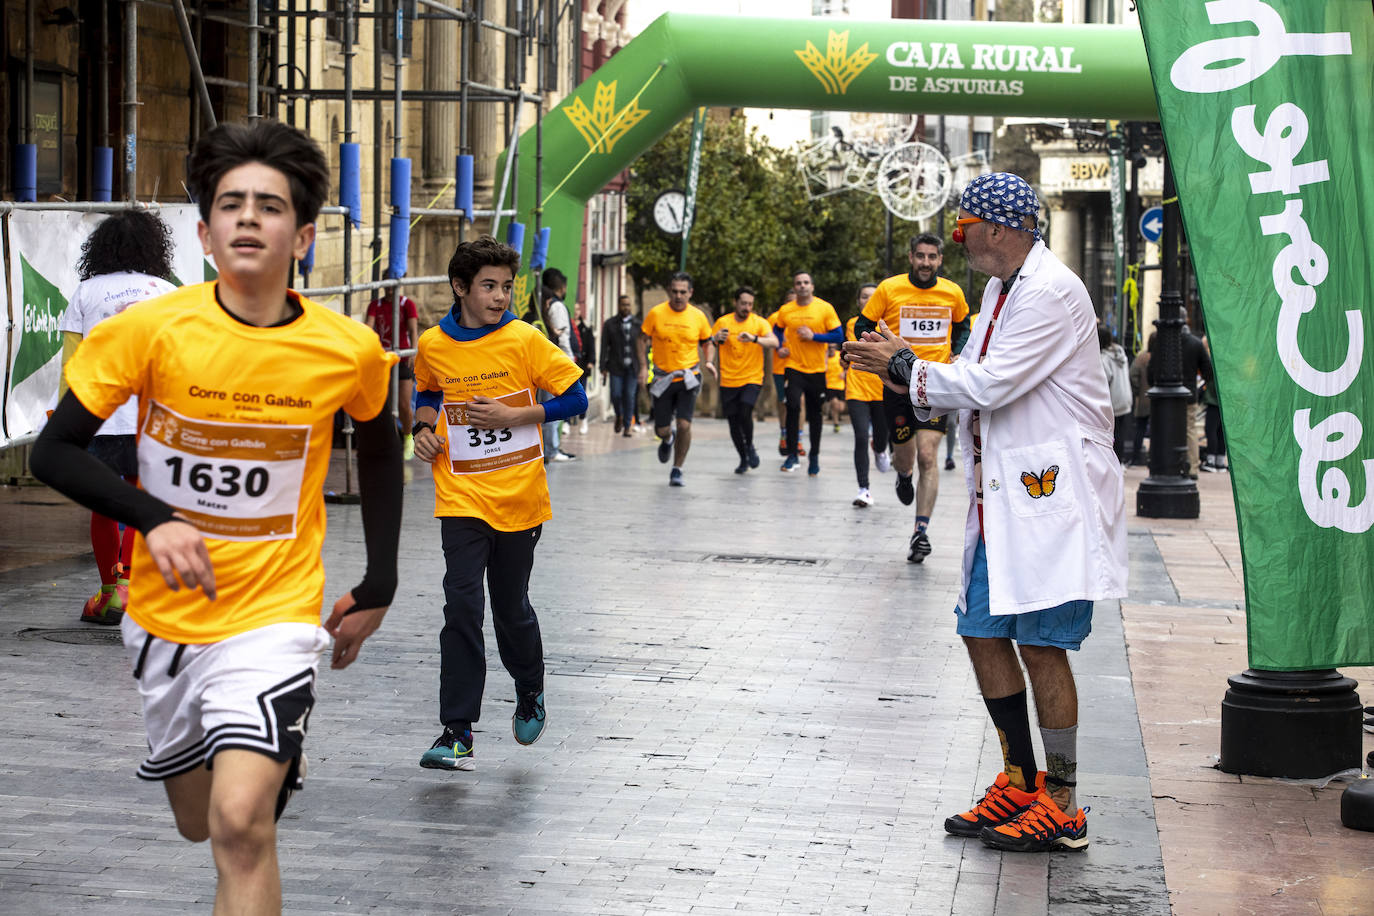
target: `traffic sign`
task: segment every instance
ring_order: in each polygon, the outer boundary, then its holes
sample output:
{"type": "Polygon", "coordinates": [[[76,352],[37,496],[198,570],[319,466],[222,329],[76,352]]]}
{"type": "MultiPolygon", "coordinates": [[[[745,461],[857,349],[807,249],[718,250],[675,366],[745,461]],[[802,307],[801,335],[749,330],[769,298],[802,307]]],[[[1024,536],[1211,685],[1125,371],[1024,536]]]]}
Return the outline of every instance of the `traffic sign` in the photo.
{"type": "Polygon", "coordinates": [[[1163,221],[1163,211],[1161,206],[1155,206],[1148,209],[1142,214],[1139,225],[1140,234],[1146,242],[1157,243],[1162,235],[1163,221]]]}

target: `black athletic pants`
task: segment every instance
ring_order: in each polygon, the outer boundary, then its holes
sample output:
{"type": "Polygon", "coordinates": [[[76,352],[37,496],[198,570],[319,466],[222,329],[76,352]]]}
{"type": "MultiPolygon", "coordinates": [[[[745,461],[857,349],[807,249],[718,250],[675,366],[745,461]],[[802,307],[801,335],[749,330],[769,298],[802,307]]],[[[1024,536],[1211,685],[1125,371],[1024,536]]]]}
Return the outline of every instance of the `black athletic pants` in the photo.
{"type": "Polygon", "coordinates": [[[787,407],[786,417],[787,445],[789,456],[797,457],[798,450],[800,418],[802,403],[805,398],[807,423],[809,427],[811,448],[809,454],[812,464],[818,460],[823,429],[822,418],[822,402],[825,389],[826,372],[806,373],[788,367],[785,371],[787,407]]]}
{"type": "Polygon", "coordinates": [[[874,451],[880,453],[886,451],[888,446],[888,425],[883,409],[883,401],[866,401],[849,399],[847,405],[854,433],[854,459],[858,488],[869,489],[869,441],[871,436],[874,451]]]}
{"type": "Polygon", "coordinates": [[[493,622],[500,658],[519,691],[542,691],[544,683],[543,649],[539,623],[528,598],[528,582],[542,526],[515,532],[498,531],[479,519],[460,517],[441,517],[441,538],[446,567],[443,585],[445,594],[444,625],[441,631],[440,722],[449,728],[479,721],[485,681],[486,657],[482,628],[484,606],[483,577],[490,591],[493,622]]]}
{"type": "Polygon", "coordinates": [[[747,461],[753,448],[753,408],[761,390],[761,384],[748,384],[741,386],[720,388],[722,411],[727,420],[732,441],[742,461],[747,461]]]}

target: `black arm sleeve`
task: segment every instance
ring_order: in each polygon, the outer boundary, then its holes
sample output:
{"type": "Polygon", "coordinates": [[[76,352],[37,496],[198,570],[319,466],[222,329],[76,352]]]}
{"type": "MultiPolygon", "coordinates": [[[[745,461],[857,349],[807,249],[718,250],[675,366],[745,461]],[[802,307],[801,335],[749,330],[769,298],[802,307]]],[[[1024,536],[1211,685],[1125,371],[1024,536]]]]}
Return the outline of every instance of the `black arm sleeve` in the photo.
{"type": "Polygon", "coordinates": [[[392,602],[397,586],[397,557],[402,515],[403,463],[400,441],[391,414],[384,408],[375,419],[356,423],[358,471],[361,510],[367,559],[363,581],[352,590],[356,611],[388,606],[392,602]]]}
{"type": "Polygon", "coordinates": [[[877,323],[860,313],[856,320],[853,331],[856,339],[861,339],[864,332],[877,330],[877,323]]]}
{"type": "Polygon", "coordinates": [[[971,329],[971,322],[970,317],[966,315],[965,319],[955,325],[952,332],[951,351],[954,356],[960,354],[969,336],[971,329]]]}
{"type": "Polygon", "coordinates": [[[58,406],[33,447],[30,462],[32,472],[36,478],[86,508],[135,528],[144,534],[173,517],[173,507],[123,480],[117,473],[86,450],[103,422],[101,418],[87,410],[69,390],[58,406]]]}

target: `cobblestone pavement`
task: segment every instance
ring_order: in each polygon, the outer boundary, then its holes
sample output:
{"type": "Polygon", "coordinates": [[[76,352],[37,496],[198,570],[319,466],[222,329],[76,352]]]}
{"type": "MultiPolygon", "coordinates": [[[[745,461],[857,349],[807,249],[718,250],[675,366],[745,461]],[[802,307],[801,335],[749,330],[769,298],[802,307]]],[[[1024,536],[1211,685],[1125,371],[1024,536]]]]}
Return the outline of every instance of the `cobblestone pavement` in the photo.
{"type": "MultiPolygon", "coordinates": [[[[1074,660],[1081,695],[1080,802],[1090,806],[1091,847],[1082,854],[1004,855],[943,833],[943,818],[966,807],[1000,769],[1000,753],[953,626],[963,495],[962,471],[945,473],[932,531],[935,553],[920,567],[904,562],[912,512],[894,499],[891,474],[873,474],[877,506],[855,509],[851,432],[825,433],[821,477],[781,474],[771,453],[758,471],[740,477],[721,422],[700,421],[683,489],[672,489],[649,444],[549,467],[555,514],[539,545],[531,589],[547,650],[549,730],[534,747],[519,747],[509,732],[514,693],[488,630],[489,674],[474,774],[423,770],[416,763],[435,736],[442,563],[429,483],[422,470],[407,488],[400,591],[385,623],[350,670],[321,672],[319,704],[311,720],[309,781],[281,820],[280,845],[286,910],[295,913],[592,914],[1164,914],[1170,910],[1118,604],[1099,604],[1092,637],[1074,660]]],[[[0,572],[0,676],[7,736],[0,754],[0,913],[208,913],[215,885],[210,850],[178,837],[160,788],[132,777],[144,747],[136,693],[113,633],[76,624],[80,604],[93,588],[86,555],[0,572]]],[[[329,600],[355,580],[363,554],[357,508],[332,506],[326,552],[329,600]]]]}

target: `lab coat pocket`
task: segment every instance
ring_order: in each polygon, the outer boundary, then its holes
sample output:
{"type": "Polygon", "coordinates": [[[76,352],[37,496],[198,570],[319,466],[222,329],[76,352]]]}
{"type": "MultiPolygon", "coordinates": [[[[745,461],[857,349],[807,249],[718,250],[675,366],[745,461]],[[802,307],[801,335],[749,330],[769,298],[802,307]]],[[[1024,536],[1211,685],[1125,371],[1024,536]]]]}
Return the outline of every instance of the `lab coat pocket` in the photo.
{"type": "Polygon", "coordinates": [[[1083,469],[1068,440],[1052,440],[1047,442],[1005,450],[1001,463],[1003,483],[1007,490],[1012,511],[1019,518],[1039,518],[1073,511],[1076,507],[1083,474],[1083,469]]]}

